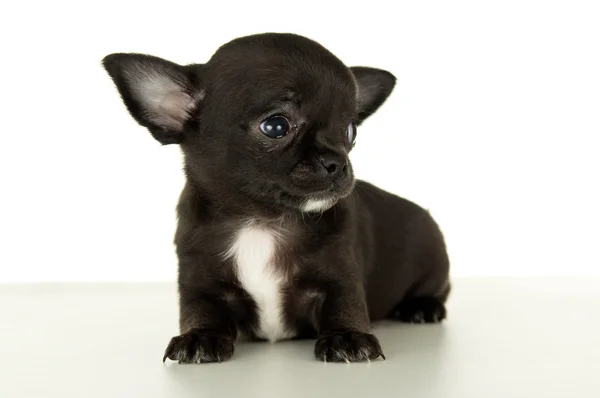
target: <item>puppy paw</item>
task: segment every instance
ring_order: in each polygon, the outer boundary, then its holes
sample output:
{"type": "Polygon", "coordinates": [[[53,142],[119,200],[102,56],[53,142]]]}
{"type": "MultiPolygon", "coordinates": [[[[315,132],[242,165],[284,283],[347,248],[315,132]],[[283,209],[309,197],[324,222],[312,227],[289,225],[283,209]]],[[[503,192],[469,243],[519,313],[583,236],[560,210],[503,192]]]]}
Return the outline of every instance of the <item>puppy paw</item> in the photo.
{"type": "Polygon", "coordinates": [[[405,300],[398,304],[392,313],[392,318],[398,319],[402,322],[413,323],[439,323],[446,318],[446,310],[442,301],[432,297],[413,297],[405,300]]]}
{"type": "Polygon", "coordinates": [[[380,357],[385,358],[378,340],[374,335],[366,333],[349,331],[335,333],[321,337],[317,341],[315,347],[315,355],[318,360],[329,362],[355,362],[371,360],[380,357]]]}
{"type": "Polygon", "coordinates": [[[167,358],[182,363],[197,363],[220,362],[230,359],[234,351],[234,343],[232,339],[225,336],[221,336],[211,331],[205,331],[198,329],[192,329],[184,334],[172,338],[166,350],[163,359],[164,363],[167,358]]]}

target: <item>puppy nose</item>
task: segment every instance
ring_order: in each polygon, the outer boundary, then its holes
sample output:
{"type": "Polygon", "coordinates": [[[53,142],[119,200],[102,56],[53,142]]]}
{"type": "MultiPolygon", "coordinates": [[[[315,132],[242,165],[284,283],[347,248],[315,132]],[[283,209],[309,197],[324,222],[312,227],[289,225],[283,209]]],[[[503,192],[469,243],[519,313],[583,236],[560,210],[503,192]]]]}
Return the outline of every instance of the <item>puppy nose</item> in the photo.
{"type": "Polygon", "coordinates": [[[340,175],[346,172],[347,166],[346,161],[338,156],[331,154],[325,154],[320,156],[320,161],[322,165],[326,171],[328,175],[332,177],[340,175]]]}

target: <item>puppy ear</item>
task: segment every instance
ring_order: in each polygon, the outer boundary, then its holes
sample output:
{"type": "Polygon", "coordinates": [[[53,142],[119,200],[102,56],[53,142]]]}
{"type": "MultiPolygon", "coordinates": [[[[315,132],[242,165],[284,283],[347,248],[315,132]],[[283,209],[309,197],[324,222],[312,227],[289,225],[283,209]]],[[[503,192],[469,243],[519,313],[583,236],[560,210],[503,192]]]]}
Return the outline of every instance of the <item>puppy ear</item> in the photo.
{"type": "Polygon", "coordinates": [[[195,65],[191,68],[182,66],[160,58],[142,54],[129,54],[117,53],[106,56],[102,62],[104,67],[114,82],[129,112],[138,123],[148,129],[154,137],[164,145],[182,142],[184,126],[191,118],[191,114],[196,108],[201,96],[201,90],[194,87],[194,82],[198,80],[196,73],[200,71],[200,65],[195,65]]]}
{"type": "Polygon", "coordinates": [[[384,70],[366,67],[350,67],[351,70],[354,75],[357,84],[358,114],[360,123],[373,114],[385,101],[391,93],[396,83],[396,79],[394,75],[389,72],[384,70]]]}

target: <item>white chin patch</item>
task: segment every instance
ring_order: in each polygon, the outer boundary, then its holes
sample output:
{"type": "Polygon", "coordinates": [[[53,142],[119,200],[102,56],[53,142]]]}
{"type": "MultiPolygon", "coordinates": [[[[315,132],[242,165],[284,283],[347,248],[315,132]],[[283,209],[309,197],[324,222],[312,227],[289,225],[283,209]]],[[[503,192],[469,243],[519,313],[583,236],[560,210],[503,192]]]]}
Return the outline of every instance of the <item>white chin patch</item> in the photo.
{"type": "Polygon", "coordinates": [[[307,213],[312,212],[324,212],[330,208],[337,202],[333,199],[308,199],[303,205],[301,209],[302,211],[307,213]]]}

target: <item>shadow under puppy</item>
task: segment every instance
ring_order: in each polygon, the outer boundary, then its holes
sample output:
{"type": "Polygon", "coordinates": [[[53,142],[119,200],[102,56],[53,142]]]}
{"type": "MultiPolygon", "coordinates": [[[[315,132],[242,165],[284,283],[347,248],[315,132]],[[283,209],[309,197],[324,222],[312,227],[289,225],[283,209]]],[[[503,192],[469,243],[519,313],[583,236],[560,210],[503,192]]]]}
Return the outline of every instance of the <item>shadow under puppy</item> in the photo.
{"type": "Polygon", "coordinates": [[[321,361],[363,361],[385,356],[376,337],[369,333],[370,321],[386,318],[422,323],[440,322],[445,316],[445,301],[449,292],[449,263],[443,236],[428,212],[415,204],[355,179],[348,155],[354,145],[357,127],[380,107],[395,86],[395,77],[387,71],[364,67],[349,68],[320,44],[298,35],[268,33],[239,38],[221,46],[206,64],[179,65],[153,56],[121,53],[109,55],[102,60],[131,115],[162,144],[179,144],[185,160],[186,183],[178,206],[178,225],[175,240],[179,260],[180,334],[172,339],[163,357],[181,362],[221,362],[233,356],[235,339],[242,333],[252,339],[273,341],[291,338],[316,338],[315,355],[321,361]]]}

